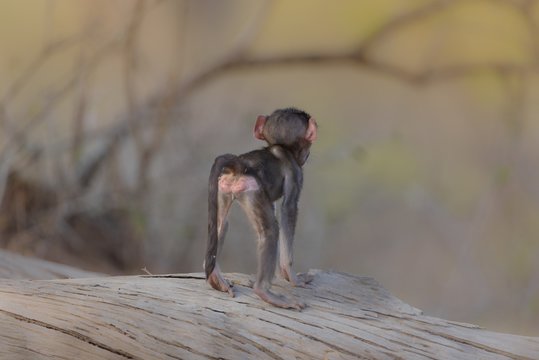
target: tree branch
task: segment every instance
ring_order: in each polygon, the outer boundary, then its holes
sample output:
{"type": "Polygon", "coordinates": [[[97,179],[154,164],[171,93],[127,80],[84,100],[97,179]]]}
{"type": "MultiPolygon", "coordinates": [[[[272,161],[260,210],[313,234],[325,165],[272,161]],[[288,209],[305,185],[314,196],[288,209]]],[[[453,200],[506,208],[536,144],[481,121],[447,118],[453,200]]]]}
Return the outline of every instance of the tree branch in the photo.
{"type": "Polygon", "coordinates": [[[211,289],[206,283],[202,274],[159,275],[46,281],[0,281],[0,355],[27,358],[39,353],[41,358],[177,359],[181,358],[222,359],[378,359],[393,358],[426,359],[495,359],[506,358],[528,360],[539,358],[539,338],[527,337],[490,332],[473,325],[454,322],[422,315],[421,311],[394,297],[373,279],[332,272],[310,271],[315,278],[309,288],[292,288],[283,281],[277,281],[274,287],[277,292],[300,298],[309,306],[301,312],[279,309],[268,305],[255,296],[249,285],[249,277],[241,274],[226,274],[234,283],[237,295],[235,299],[211,289]]]}
{"type": "Polygon", "coordinates": [[[368,53],[375,44],[381,42],[385,37],[403,27],[408,25],[413,22],[429,16],[445,9],[450,5],[454,4],[456,0],[433,0],[433,1],[421,7],[411,10],[388,21],[378,30],[374,32],[363,41],[356,50],[356,54],[360,55],[368,53]]]}

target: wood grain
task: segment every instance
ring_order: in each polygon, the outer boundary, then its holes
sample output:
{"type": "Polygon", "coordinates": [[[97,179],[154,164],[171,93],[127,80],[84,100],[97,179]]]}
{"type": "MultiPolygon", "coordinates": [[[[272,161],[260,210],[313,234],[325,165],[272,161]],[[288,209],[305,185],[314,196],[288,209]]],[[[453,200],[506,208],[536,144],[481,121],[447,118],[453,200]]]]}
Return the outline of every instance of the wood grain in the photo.
{"type": "Polygon", "coordinates": [[[209,288],[201,274],[113,277],[59,280],[0,280],[0,359],[7,359],[299,359],[539,359],[539,339],[491,332],[473,325],[458,323],[422,315],[420,311],[394,297],[373,279],[332,272],[310,271],[316,277],[308,289],[293,289],[283,281],[276,281],[275,290],[288,296],[301,297],[309,306],[301,312],[280,309],[267,305],[253,294],[248,275],[227,274],[234,284],[238,295],[234,298],[209,288]]]}

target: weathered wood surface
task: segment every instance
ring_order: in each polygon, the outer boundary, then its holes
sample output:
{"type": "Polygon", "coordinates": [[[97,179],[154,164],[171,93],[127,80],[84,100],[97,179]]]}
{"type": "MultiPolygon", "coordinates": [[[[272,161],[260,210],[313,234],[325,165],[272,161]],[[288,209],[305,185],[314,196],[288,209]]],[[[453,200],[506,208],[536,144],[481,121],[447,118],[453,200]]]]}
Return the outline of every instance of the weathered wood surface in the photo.
{"type": "Polygon", "coordinates": [[[276,281],[275,291],[303,298],[309,306],[302,312],[274,308],[260,301],[250,289],[248,276],[239,274],[226,275],[236,283],[237,297],[233,298],[208,288],[201,274],[117,277],[58,280],[0,280],[0,359],[274,359],[396,359],[539,359],[539,339],[491,332],[472,325],[462,324],[422,315],[420,311],[393,297],[373,279],[331,272],[311,271],[316,276],[310,288],[292,289],[283,281],[276,281]]]}
{"type": "Polygon", "coordinates": [[[78,278],[96,277],[104,275],[93,272],[89,272],[72,267],[42,260],[23,256],[8,251],[0,250],[0,279],[31,279],[38,280],[55,279],[78,278]]]}

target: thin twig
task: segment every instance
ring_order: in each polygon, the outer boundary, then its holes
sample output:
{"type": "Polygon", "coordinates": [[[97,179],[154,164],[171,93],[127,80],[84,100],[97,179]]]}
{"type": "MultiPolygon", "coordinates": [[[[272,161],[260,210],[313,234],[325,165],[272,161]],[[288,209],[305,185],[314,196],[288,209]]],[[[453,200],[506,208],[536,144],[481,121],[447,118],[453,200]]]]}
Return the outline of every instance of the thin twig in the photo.
{"type": "Polygon", "coordinates": [[[56,41],[43,48],[35,59],[30,64],[18,79],[16,79],[14,83],[9,86],[1,102],[5,103],[15,98],[41,68],[45,64],[48,59],[62,51],[66,50],[75,45],[81,40],[80,36],[75,36],[77,37],[68,38],[56,41]]]}
{"type": "Polygon", "coordinates": [[[132,136],[139,153],[143,153],[143,140],[136,123],[133,119],[136,112],[135,107],[137,103],[135,80],[137,65],[137,43],[141,25],[144,17],[145,4],[144,0],[139,0],[134,4],[133,13],[126,29],[124,44],[124,90],[126,98],[128,110],[128,119],[132,136]]]}

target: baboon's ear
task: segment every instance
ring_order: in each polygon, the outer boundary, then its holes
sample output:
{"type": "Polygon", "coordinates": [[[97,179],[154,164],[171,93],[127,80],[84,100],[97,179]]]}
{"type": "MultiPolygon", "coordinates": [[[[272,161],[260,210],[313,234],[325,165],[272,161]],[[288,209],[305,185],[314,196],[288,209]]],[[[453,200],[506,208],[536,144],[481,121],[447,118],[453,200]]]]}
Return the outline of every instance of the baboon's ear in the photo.
{"type": "Polygon", "coordinates": [[[309,142],[313,142],[316,140],[317,136],[317,124],[314,118],[310,118],[309,120],[309,124],[306,132],[305,139],[309,141],[309,142]]]}
{"type": "Polygon", "coordinates": [[[254,129],[254,137],[260,140],[265,140],[265,138],[263,134],[263,130],[268,116],[260,115],[257,118],[254,129]]]}

